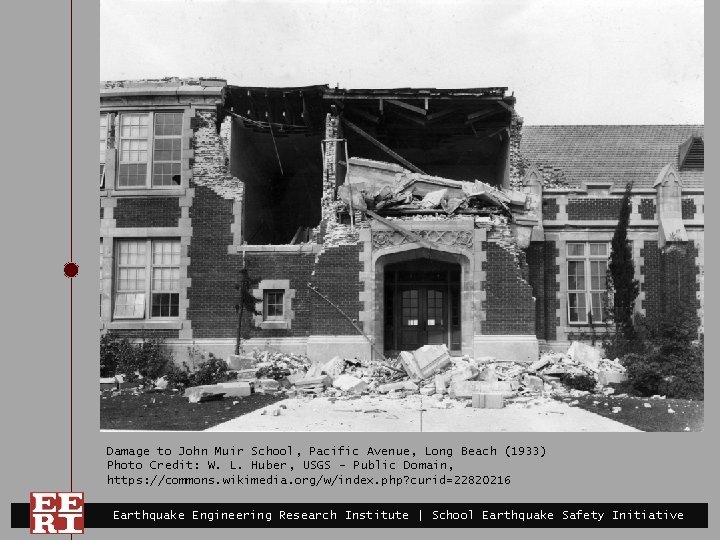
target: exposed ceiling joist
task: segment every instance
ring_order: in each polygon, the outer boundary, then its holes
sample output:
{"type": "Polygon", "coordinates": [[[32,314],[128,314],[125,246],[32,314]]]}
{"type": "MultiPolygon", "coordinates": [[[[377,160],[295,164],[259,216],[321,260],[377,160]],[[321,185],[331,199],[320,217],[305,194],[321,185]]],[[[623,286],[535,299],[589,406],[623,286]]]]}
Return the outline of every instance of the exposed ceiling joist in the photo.
{"type": "Polygon", "coordinates": [[[481,110],[471,114],[467,115],[465,124],[472,124],[483,119],[494,115],[500,112],[497,108],[492,107],[490,108],[481,110]]]}
{"type": "Polygon", "coordinates": [[[403,108],[410,111],[414,112],[423,116],[427,115],[427,111],[424,108],[415,106],[399,100],[391,99],[390,99],[384,101],[395,106],[403,108]]]}
{"type": "Polygon", "coordinates": [[[456,109],[450,108],[452,109],[447,109],[433,113],[427,115],[426,120],[431,123],[446,117],[456,112],[456,109]]]}
{"type": "Polygon", "coordinates": [[[426,174],[425,172],[398,154],[350,121],[343,116],[341,119],[344,125],[392,157],[410,170],[422,174],[426,174]]]}

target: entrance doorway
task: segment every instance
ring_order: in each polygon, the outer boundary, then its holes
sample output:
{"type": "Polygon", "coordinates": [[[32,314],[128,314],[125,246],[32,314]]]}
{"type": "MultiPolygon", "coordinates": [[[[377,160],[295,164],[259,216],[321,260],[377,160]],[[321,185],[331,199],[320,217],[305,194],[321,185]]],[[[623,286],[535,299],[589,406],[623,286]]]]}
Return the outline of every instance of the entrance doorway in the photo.
{"type": "Polygon", "coordinates": [[[385,282],[384,299],[385,314],[384,321],[385,350],[389,352],[404,350],[413,350],[428,344],[446,344],[450,350],[459,351],[461,347],[460,308],[460,265],[429,259],[417,259],[410,261],[387,265],[385,269],[384,284],[385,282]]]}

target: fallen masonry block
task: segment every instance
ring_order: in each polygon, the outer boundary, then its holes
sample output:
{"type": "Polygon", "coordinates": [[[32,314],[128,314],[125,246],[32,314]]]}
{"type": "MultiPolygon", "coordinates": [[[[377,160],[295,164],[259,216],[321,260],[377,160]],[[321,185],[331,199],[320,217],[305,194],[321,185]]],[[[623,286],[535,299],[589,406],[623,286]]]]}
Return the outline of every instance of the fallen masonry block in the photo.
{"type": "Polygon", "coordinates": [[[529,365],[527,369],[529,370],[527,371],[536,371],[540,369],[541,369],[549,364],[551,360],[551,358],[546,356],[547,357],[542,357],[529,365]]]}
{"type": "Polygon", "coordinates": [[[217,400],[224,398],[225,392],[223,391],[218,391],[216,385],[208,385],[206,386],[200,386],[187,388],[183,395],[188,398],[190,403],[196,403],[217,400]]]}
{"type": "Polygon", "coordinates": [[[473,379],[478,376],[478,371],[476,367],[471,365],[469,365],[454,370],[449,373],[451,383],[463,381],[473,379]]]}
{"type": "Polygon", "coordinates": [[[504,408],[505,404],[505,400],[503,394],[497,393],[488,393],[484,395],[485,404],[485,408],[490,409],[500,409],[504,408]]]}
{"type": "Polygon", "coordinates": [[[437,394],[444,395],[447,391],[447,386],[445,378],[443,375],[437,374],[434,379],[435,383],[435,388],[437,394]]]}
{"type": "Polygon", "coordinates": [[[616,384],[621,383],[627,381],[627,377],[626,373],[622,373],[618,372],[602,370],[598,372],[598,385],[605,386],[609,384],[616,384]]]}
{"type": "Polygon", "coordinates": [[[589,346],[577,341],[573,341],[567,353],[570,358],[576,363],[582,364],[594,372],[598,371],[602,357],[599,351],[593,347],[589,346]]]}
{"type": "Polygon", "coordinates": [[[249,369],[245,369],[239,370],[237,372],[236,378],[239,380],[255,379],[257,371],[254,367],[249,369]]]}
{"type": "Polygon", "coordinates": [[[295,386],[299,388],[305,387],[324,386],[329,386],[332,384],[332,380],[326,375],[319,375],[317,376],[307,376],[295,382],[295,386]]]}
{"type": "Polygon", "coordinates": [[[544,381],[539,377],[531,375],[524,375],[523,382],[526,387],[531,390],[541,392],[544,390],[544,381]]]}
{"type": "Polygon", "coordinates": [[[428,386],[420,388],[420,394],[424,396],[430,396],[435,394],[437,389],[433,386],[428,386]]]}
{"type": "Polygon", "coordinates": [[[258,379],[255,386],[256,392],[260,393],[271,392],[277,392],[280,388],[280,384],[277,380],[264,378],[265,379],[258,379]]]}
{"type": "Polygon", "coordinates": [[[321,371],[331,377],[331,379],[334,379],[340,375],[343,371],[345,366],[345,360],[337,356],[330,360],[322,366],[321,371]]]}
{"type": "Polygon", "coordinates": [[[472,396],[472,407],[475,408],[484,408],[485,406],[485,394],[479,393],[474,393],[472,396]]]}
{"type": "Polygon", "coordinates": [[[250,396],[253,392],[254,383],[247,381],[239,381],[235,382],[231,382],[221,383],[215,386],[229,397],[243,397],[250,396]]]}
{"type": "Polygon", "coordinates": [[[306,377],[306,373],[294,373],[287,377],[287,381],[292,385],[296,384],[299,381],[306,377]]]}
{"type": "Polygon", "coordinates": [[[358,394],[367,389],[368,385],[366,382],[358,378],[348,374],[342,374],[335,378],[332,384],[335,387],[345,392],[358,394]]]}
{"type": "Polygon", "coordinates": [[[494,382],[482,381],[460,381],[451,385],[449,391],[449,396],[457,398],[471,398],[473,394],[495,392],[507,397],[512,396],[514,392],[513,386],[511,381],[498,381],[494,382]]]}
{"type": "Polygon", "coordinates": [[[400,360],[404,368],[412,380],[422,380],[430,377],[451,362],[449,352],[446,345],[426,345],[411,353],[404,351],[400,353],[400,360]]]}
{"type": "Polygon", "coordinates": [[[230,355],[226,360],[229,370],[242,370],[249,369],[254,367],[256,361],[254,357],[250,356],[242,355],[230,355]]]}

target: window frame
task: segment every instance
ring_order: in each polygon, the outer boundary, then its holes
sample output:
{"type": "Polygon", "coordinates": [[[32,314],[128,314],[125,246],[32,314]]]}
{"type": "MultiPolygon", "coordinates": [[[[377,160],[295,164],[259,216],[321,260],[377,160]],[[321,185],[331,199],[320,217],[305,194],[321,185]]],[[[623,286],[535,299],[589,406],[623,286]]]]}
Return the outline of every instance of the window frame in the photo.
{"type": "MultiPolygon", "coordinates": [[[[566,315],[568,324],[586,326],[591,324],[587,314],[599,309],[601,317],[598,321],[593,314],[592,325],[598,324],[603,325],[608,324],[607,315],[601,298],[608,293],[607,282],[607,271],[610,255],[610,241],[575,241],[566,243],[566,315]],[[582,262],[583,289],[576,287],[571,289],[570,285],[571,277],[570,271],[572,263],[582,262]],[[584,311],[580,320],[572,320],[572,304],[571,299],[572,295],[582,295],[584,299],[584,311]],[[605,262],[605,274],[601,276],[593,276],[593,262],[605,262]],[[605,245],[605,255],[591,254],[593,245],[605,245]],[[592,282],[594,277],[603,277],[604,289],[594,288],[592,282]],[[571,246],[584,246],[582,255],[571,254],[571,246]],[[593,302],[593,296],[600,294],[600,305],[596,306],[593,302]]],[[[578,276],[581,274],[572,274],[578,276]]]]}
{"type": "Polygon", "coordinates": [[[285,289],[263,289],[263,321],[280,321],[285,320],[285,289]],[[271,304],[276,310],[280,307],[280,313],[272,315],[269,314],[271,304]],[[271,295],[276,295],[275,301],[271,303],[270,300],[271,295]],[[279,295],[279,301],[276,299],[279,295]]]}
{"type": "MultiPolygon", "coordinates": [[[[112,312],[111,320],[116,321],[176,321],[180,319],[181,279],[180,272],[182,267],[181,260],[181,253],[182,245],[179,238],[124,238],[114,240],[112,312]],[[143,294],[144,296],[142,316],[117,315],[118,300],[120,294],[143,294]],[[177,294],[177,315],[153,316],[154,299],[153,294],[177,294]],[[144,273],[143,286],[132,291],[121,291],[119,285],[121,268],[129,268],[142,269],[144,273]],[[145,260],[143,264],[121,264],[121,254],[122,244],[136,243],[144,246],[145,260]],[[154,273],[155,269],[177,269],[176,287],[168,290],[154,290],[154,273]],[[154,254],[155,245],[162,242],[171,243],[170,249],[171,263],[155,263],[154,254]],[[172,263],[172,258],[177,254],[177,264],[172,263]],[[174,244],[178,246],[174,251],[174,244]]],[[[172,308],[172,297],[170,305],[172,308]]]]}
{"type": "Polygon", "coordinates": [[[100,125],[99,127],[100,141],[102,156],[99,156],[100,174],[99,182],[101,190],[105,187],[106,179],[105,177],[108,147],[108,142],[110,130],[110,125],[111,115],[107,112],[100,112],[100,125]],[[103,132],[103,126],[102,124],[103,118],[105,123],[104,128],[104,135],[103,132]],[[102,146],[103,142],[105,143],[103,149],[102,146]]]}
{"type": "Polygon", "coordinates": [[[133,110],[123,111],[116,115],[116,142],[115,149],[117,153],[114,188],[119,191],[142,190],[170,190],[182,188],[182,162],[184,153],[183,148],[183,125],[185,114],[183,110],[169,109],[171,110],[144,111],[133,110]],[[148,117],[147,137],[123,137],[123,119],[133,115],[144,115],[148,117]],[[120,185],[121,168],[122,164],[146,164],[144,185],[120,185]],[[178,169],[180,178],[179,183],[168,185],[154,185],[154,174],[156,165],[175,164],[179,165],[178,169]],[[147,161],[123,161],[123,142],[128,140],[147,141],[147,161]],[[180,115],[180,133],[176,135],[156,135],[156,122],[158,115],[173,114],[180,115]],[[155,161],[157,140],[179,140],[179,158],[175,160],[169,160],[155,161]]]}

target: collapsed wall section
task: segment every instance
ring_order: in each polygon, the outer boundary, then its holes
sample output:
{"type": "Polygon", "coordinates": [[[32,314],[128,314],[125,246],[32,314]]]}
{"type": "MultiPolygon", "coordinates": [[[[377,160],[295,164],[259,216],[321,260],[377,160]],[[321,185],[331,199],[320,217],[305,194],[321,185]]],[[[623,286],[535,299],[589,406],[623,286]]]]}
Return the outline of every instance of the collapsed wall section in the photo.
{"type": "Polygon", "coordinates": [[[532,288],[528,281],[528,267],[523,253],[517,254],[507,249],[495,241],[486,241],[482,248],[488,253],[484,262],[486,274],[485,290],[486,294],[485,308],[486,318],[482,325],[482,333],[490,335],[509,335],[513,334],[522,335],[534,335],[536,331],[535,322],[535,301],[532,288]]]}

